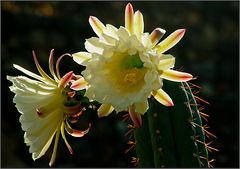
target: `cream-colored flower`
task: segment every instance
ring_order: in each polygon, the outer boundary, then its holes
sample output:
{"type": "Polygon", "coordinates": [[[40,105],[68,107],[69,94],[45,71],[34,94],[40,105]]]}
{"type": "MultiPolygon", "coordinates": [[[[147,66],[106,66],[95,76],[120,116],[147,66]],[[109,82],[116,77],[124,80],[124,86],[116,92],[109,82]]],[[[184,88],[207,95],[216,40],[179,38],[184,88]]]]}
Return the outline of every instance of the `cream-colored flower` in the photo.
{"type": "Polygon", "coordinates": [[[147,33],[144,33],[144,23],[142,14],[138,10],[134,13],[132,5],[130,3],[126,6],[125,13],[125,27],[121,26],[117,28],[109,24],[105,25],[94,16],[90,16],[89,21],[91,26],[98,37],[93,37],[86,40],[85,45],[87,52],[80,52],[73,54],[73,59],[80,64],[86,66],[86,70],[82,73],[89,86],[85,95],[91,99],[96,100],[102,104],[98,111],[100,117],[109,115],[114,109],[118,112],[125,110],[128,110],[132,119],[137,127],[141,126],[141,118],[140,114],[144,114],[148,108],[148,98],[151,94],[161,103],[166,106],[173,106],[173,103],[171,99],[162,89],[163,84],[162,80],[165,79],[178,82],[187,81],[192,79],[192,75],[185,73],[176,71],[172,69],[175,63],[175,59],[172,55],[164,53],[178,43],[185,33],[185,29],[179,29],[174,32],[164,40],[158,43],[161,37],[165,34],[165,30],[157,27],[151,34],[147,33]]]}
{"type": "Polygon", "coordinates": [[[68,73],[61,78],[59,74],[59,67],[58,69],[59,62],[64,55],[58,59],[56,66],[56,74],[53,65],[53,51],[52,49],[49,59],[49,69],[53,77],[52,78],[46,74],[40,66],[33,50],[33,54],[36,66],[41,76],[31,72],[17,65],[12,65],[17,69],[34,79],[23,76],[15,76],[17,77],[7,76],[7,77],[13,84],[10,88],[11,91],[15,93],[13,101],[16,105],[17,110],[21,113],[20,120],[22,128],[25,131],[24,138],[25,143],[30,146],[29,151],[32,155],[33,161],[43,156],[48,149],[55,135],[55,141],[52,156],[49,165],[52,166],[55,160],[60,132],[71,154],[74,152],[66,139],[65,134],[65,130],[71,135],[75,137],[82,137],[90,130],[81,131],[72,129],[68,121],[69,118],[73,118],[79,116],[82,112],[83,108],[81,104],[76,104],[73,106],[66,105],[67,102],[74,100],[74,94],[75,90],[80,90],[86,88],[86,83],[82,77],[74,75],[72,71],[68,73]]]}

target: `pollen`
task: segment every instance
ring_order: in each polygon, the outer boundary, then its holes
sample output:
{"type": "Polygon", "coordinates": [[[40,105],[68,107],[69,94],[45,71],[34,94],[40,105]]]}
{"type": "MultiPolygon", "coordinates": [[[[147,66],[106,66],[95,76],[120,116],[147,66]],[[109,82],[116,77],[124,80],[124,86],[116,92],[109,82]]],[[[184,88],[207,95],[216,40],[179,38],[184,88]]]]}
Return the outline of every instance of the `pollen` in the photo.
{"type": "Polygon", "coordinates": [[[136,68],[134,68],[129,70],[128,70],[124,77],[124,79],[123,79],[125,83],[130,84],[128,85],[133,85],[137,83],[139,81],[139,77],[138,77],[140,70],[136,68]]]}

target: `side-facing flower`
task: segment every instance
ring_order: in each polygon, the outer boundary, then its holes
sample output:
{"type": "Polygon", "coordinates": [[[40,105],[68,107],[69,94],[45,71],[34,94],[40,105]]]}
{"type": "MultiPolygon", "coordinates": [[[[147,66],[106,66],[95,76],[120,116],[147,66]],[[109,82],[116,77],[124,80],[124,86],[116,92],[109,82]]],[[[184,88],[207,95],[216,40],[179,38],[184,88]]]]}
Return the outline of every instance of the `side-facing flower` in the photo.
{"type": "Polygon", "coordinates": [[[7,77],[13,84],[10,88],[11,91],[15,93],[13,101],[16,105],[17,110],[21,113],[20,120],[22,128],[25,131],[24,138],[25,143],[30,146],[29,151],[32,155],[33,160],[36,160],[44,155],[50,146],[55,135],[55,141],[53,151],[49,165],[52,166],[55,161],[59,137],[61,132],[63,140],[64,138],[65,143],[71,154],[74,153],[65,136],[65,129],[69,135],[76,137],[82,137],[89,131],[90,127],[83,131],[72,129],[68,121],[71,118],[76,118],[82,114],[83,106],[79,103],[72,106],[66,104],[74,101],[75,90],[80,90],[85,89],[86,83],[82,76],[76,75],[71,71],[67,73],[62,77],[60,77],[59,70],[59,62],[63,56],[71,56],[68,54],[64,54],[57,60],[56,67],[56,72],[55,74],[53,63],[53,56],[54,50],[51,50],[49,58],[49,69],[53,78],[49,77],[40,66],[34,52],[33,55],[36,66],[41,76],[31,72],[15,64],[13,66],[27,75],[35,79],[33,79],[23,76],[15,76],[17,77],[7,76],[7,77]]]}
{"type": "Polygon", "coordinates": [[[134,13],[132,5],[130,3],[126,6],[125,13],[125,27],[121,26],[119,29],[109,24],[105,25],[94,16],[90,16],[89,23],[98,37],[93,37],[86,40],[85,45],[87,52],[80,52],[73,54],[73,59],[80,64],[86,66],[86,70],[82,73],[89,86],[86,92],[86,96],[101,103],[102,103],[97,113],[100,117],[109,115],[114,109],[118,112],[125,110],[128,110],[136,128],[137,127],[141,126],[141,114],[144,114],[148,108],[148,97],[152,95],[159,102],[166,106],[173,106],[173,102],[169,96],[162,89],[163,79],[165,79],[177,82],[187,81],[192,79],[192,75],[187,73],[180,72],[172,69],[175,63],[175,59],[172,55],[164,53],[178,43],[185,33],[185,29],[178,29],[161,42],[158,42],[165,33],[165,29],[157,28],[150,34],[148,33],[144,33],[144,23],[143,16],[139,10],[134,13]]]}

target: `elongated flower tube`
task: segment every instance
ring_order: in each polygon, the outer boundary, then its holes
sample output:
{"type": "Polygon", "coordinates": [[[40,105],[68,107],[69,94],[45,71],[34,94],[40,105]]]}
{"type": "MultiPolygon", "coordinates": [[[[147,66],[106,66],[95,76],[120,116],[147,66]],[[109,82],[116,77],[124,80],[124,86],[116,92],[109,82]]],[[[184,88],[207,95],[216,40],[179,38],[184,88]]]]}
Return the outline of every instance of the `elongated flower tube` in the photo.
{"type": "Polygon", "coordinates": [[[52,77],[48,76],[41,67],[38,62],[36,55],[33,50],[33,55],[36,66],[40,74],[40,76],[27,70],[20,66],[15,64],[12,66],[34,79],[23,76],[15,76],[17,77],[7,76],[7,77],[13,84],[10,88],[11,91],[15,93],[13,101],[16,105],[17,110],[21,113],[20,120],[22,128],[25,131],[24,138],[25,143],[30,146],[29,151],[32,155],[33,161],[41,157],[45,154],[53,140],[55,138],[53,151],[49,165],[52,166],[55,162],[58,143],[60,133],[67,147],[71,154],[74,153],[65,136],[65,130],[69,134],[75,137],[81,137],[88,133],[90,126],[85,130],[83,131],[73,129],[68,122],[70,118],[76,118],[82,114],[83,106],[79,103],[71,106],[67,103],[74,101],[74,95],[77,90],[85,89],[86,83],[81,76],[75,74],[71,71],[66,73],[62,78],[59,73],[59,62],[63,56],[71,56],[68,54],[64,54],[57,60],[56,67],[56,72],[54,71],[53,58],[54,50],[51,50],[49,58],[49,69],[52,77]]]}
{"type": "Polygon", "coordinates": [[[157,28],[151,33],[144,32],[144,22],[142,13],[139,11],[134,12],[132,5],[128,3],[125,10],[125,26],[121,26],[117,28],[109,24],[104,25],[100,20],[93,16],[89,16],[89,22],[93,30],[97,35],[99,37],[93,37],[86,40],[85,45],[87,52],[82,51],[73,54],[74,61],[86,67],[86,70],[82,73],[89,86],[86,92],[86,96],[101,103],[102,103],[98,111],[99,117],[106,116],[110,114],[115,109],[117,113],[124,110],[128,110],[133,121],[136,127],[140,127],[142,123],[141,118],[141,114],[144,114],[148,108],[148,97],[152,96],[156,98],[157,101],[166,106],[172,106],[174,105],[172,100],[167,93],[162,90],[163,83],[163,79],[178,82],[188,81],[192,79],[192,75],[187,73],[177,71],[173,69],[175,62],[175,58],[169,54],[164,53],[179,42],[185,33],[185,29],[179,29],[172,33],[167,38],[160,42],[158,41],[162,38],[166,31],[160,28],[157,28]]]}

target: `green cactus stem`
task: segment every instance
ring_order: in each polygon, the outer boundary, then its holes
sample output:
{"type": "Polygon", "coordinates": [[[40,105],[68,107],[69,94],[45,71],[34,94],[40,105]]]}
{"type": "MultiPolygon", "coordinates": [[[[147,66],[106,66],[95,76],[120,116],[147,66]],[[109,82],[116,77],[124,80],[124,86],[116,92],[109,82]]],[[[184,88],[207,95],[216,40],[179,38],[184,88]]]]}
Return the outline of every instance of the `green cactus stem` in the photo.
{"type": "Polygon", "coordinates": [[[134,131],[134,135],[136,143],[136,153],[138,160],[138,166],[141,167],[209,167],[208,160],[208,154],[207,145],[205,142],[205,134],[201,118],[194,95],[193,95],[187,82],[180,83],[165,81],[164,82],[163,90],[167,92],[174,102],[174,106],[170,107],[161,106],[154,98],[149,98],[149,111],[142,117],[143,125],[134,131]]]}

